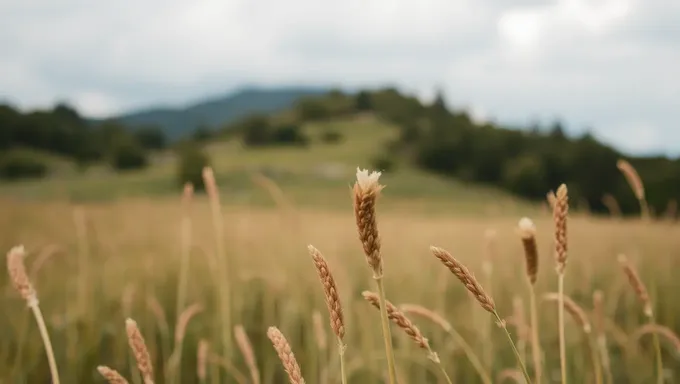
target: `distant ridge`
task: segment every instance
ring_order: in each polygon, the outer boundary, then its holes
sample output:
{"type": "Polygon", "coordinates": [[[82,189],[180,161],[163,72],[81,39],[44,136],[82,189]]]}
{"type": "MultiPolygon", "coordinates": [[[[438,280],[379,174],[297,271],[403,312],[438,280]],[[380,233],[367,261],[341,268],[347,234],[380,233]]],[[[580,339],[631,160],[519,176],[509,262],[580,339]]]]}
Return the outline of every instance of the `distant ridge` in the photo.
{"type": "Polygon", "coordinates": [[[189,134],[201,125],[206,125],[214,129],[253,113],[273,113],[287,109],[293,106],[296,101],[303,97],[319,95],[329,92],[331,88],[321,87],[291,87],[266,88],[262,87],[245,87],[232,93],[191,103],[185,107],[152,107],[113,117],[114,118],[129,126],[154,125],[161,127],[169,138],[174,139],[189,134]]]}

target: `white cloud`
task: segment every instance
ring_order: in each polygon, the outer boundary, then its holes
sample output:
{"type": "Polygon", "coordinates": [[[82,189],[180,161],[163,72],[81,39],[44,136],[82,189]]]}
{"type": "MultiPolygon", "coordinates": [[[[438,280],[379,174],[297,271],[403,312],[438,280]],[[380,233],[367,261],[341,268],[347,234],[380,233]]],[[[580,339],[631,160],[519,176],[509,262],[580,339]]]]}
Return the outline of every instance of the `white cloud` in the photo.
{"type": "Polygon", "coordinates": [[[98,115],[156,103],[181,102],[229,90],[243,83],[278,84],[315,83],[357,86],[393,84],[418,95],[431,95],[435,87],[442,86],[448,99],[458,106],[474,106],[474,114],[500,121],[526,121],[537,116],[545,118],[559,116],[576,129],[591,125],[601,137],[635,151],[662,149],[680,153],[666,138],[678,131],[673,124],[680,120],[680,77],[676,68],[680,58],[680,3],[673,0],[525,0],[510,2],[493,0],[349,0],[345,2],[309,0],[157,0],[101,2],[82,0],[26,0],[0,2],[3,30],[0,41],[0,99],[8,98],[24,106],[44,106],[56,100],[70,100],[88,114],[98,115]],[[640,139],[631,143],[611,132],[630,130],[633,125],[640,139]]]}

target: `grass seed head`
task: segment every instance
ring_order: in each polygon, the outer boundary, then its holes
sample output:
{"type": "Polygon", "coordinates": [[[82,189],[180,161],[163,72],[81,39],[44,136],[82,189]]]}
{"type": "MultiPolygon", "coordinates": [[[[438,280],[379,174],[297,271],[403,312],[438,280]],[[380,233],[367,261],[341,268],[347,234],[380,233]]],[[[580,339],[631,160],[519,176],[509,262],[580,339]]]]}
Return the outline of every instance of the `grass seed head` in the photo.
{"type": "Polygon", "coordinates": [[[382,276],[381,240],[379,235],[376,217],[376,200],[384,186],[379,183],[380,172],[370,172],[357,168],[356,181],[353,188],[353,204],[356,223],[360,240],[369,265],[372,269],[375,277],[382,276]]]}
{"type": "Polygon", "coordinates": [[[27,303],[30,308],[38,305],[38,301],[36,292],[33,287],[27,274],[25,267],[24,259],[26,254],[24,246],[20,245],[12,248],[7,255],[7,267],[10,278],[14,287],[21,296],[27,303]]]}
{"type": "Polygon", "coordinates": [[[531,219],[524,217],[519,222],[519,231],[524,250],[526,266],[526,272],[531,284],[535,284],[537,280],[538,266],[538,254],[536,238],[536,227],[531,219]]]}
{"type": "Polygon", "coordinates": [[[319,250],[309,244],[308,250],[316,268],[320,280],[323,286],[325,298],[329,313],[331,327],[336,336],[341,340],[345,337],[345,326],[342,308],[336,284],[327,262],[319,250]]]}
{"type": "Polygon", "coordinates": [[[651,302],[647,289],[634,266],[625,255],[622,254],[618,256],[618,260],[622,267],[623,271],[627,278],[629,283],[638,297],[644,308],[645,316],[652,317],[653,313],[651,302]]]}
{"type": "Polygon", "coordinates": [[[472,273],[461,263],[457,260],[447,251],[441,248],[431,246],[430,249],[434,256],[442,262],[464,285],[485,310],[491,313],[495,313],[495,304],[493,300],[486,292],[478,282],[472,273]]]}
{"type": "Polygon", "coordinates": [[[288,375],[291,384],[304,384],[305,382],[302,376],[300,368],[288,342],[279,329],[275,327],[269,327],[267,333],[268,338],[270,339],[288,375]]]}
{"type": "Polygon", "coordinates": [[[645,200],[645,191],[644,186],[641,179],[639,175],[633,166],[626,160],[621,159],[617,161],[617,167],[622,173],[626,179],[638,200],[645,200]]]}
{"type": "Polygon", "coordinates": [[[97,369],[101,376],[102,376],[107,380],[109,384],[128,384],[128,381],[118,372],[106,366],[98,366],[97,369]]]}
{"type": "Polygon", "coordinates": [[[126,321],[126,330],[128,338],[128,342],[131,349],[137,362],[137,365],[142,376],[145,384],[154,384],[152,362],[144,339],[136,323],[133,319],[128,318],[126,321]]]}
{"type": "MultiPolygon", "coordinates": [[[[417,327],[396,307],[390,302],[386,300],[385,304],[388,317],[391,320],[400,328],[421,348],[430,351],[428,340],[424,337],[418,327],[417,327]]],[[[375,292],[365,291],[362,294],[367,301],[377,309],[380,309],[380,301],[379,297],[375,292]]]]}
{"type": "Polygon", "coordinates": [[[566,267],[567,259],[568,244],[567,237],[567,220],[569,208],[567,185],[562,184],[558,189],[553,210],[553,218],[555,229],[555,247],[556,269],[559,274],[563,274],[566,267]]]}

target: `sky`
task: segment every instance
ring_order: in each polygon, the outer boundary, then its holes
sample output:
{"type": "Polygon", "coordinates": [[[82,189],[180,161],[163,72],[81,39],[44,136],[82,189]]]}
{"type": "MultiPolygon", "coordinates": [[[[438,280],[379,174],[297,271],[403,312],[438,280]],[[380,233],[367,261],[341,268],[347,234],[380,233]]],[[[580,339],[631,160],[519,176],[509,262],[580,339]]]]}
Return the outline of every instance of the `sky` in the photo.
{"type": "Polygon", "coordinates": [[[680,0],[369,0],[123,0],[94,2],[90,0],[0,0],[0,98],[24,109],[46,107],[66,100],[87,116],[103,117],[157,104],[182,104],[235,90],[247,83],[265,86],[300,85],[332,85],[347,89],[390,85],[429,101],[440,88],[451,107],[469,109],[476,117],[511,124],[548,123],[559,117],[571,133],[580,134],[588,128],[596,137],[628,153],[680,155],[680,0]]]}

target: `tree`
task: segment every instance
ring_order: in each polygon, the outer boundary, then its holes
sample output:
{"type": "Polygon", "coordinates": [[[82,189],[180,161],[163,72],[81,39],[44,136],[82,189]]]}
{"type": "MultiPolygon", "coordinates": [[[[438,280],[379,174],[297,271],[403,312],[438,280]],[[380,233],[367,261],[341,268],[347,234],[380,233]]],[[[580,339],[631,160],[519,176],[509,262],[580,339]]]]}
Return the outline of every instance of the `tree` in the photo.
{"type": "Polygon", "coordinates": [[[270,130],[271,130],[268,119],[264,116],[260,115],[255,115],[248,118],[244,121],[242,126],[243,134],[243,141],[246,146],[259,146],[267,144],[270,140],[270,130]]]}
{"type": "Polygon", "coordinates": [[[3,153],[0,157],[0,178],[8,180],[16,180],[30,178],[39,178],[44,177],[48,171],[48,165],[34,153],[25,150],[17,149],[13,149],[3,153]]]}
{"type": "Polygon", "coordinates": [[[373,108],[371,96],[367,91],[361,91],[356,95],[355,106],[356,110],[360,112],[364,112],[372,110],[373,108]]]}
{"type": "Polygon", "coordinates": [[[131,136],[126,136],[128,137],[120,138],[113,143],[109,152],[109,160],[112,167],[117,170],[130,170],[143,168],[147,166],[149,162],[147,155],[142,146],[131,136]]]}
{"type": "Polygon", "coordinates": [[[185,183],[189,183],[193,184],[195,190],[201,191],[205,189],[202,174],[204,167],[210,166],[211,161],[209,157],[197,143],[193,142],[187,142],[178,149],[177,183],[182,187],[185,183]]]}
{"type": "Polygon", "coordinates": [[[154,150],[158,150],[162,149],[166,147],[166,137],[163,131],[160,127],[154,126],[144,126],[138,128],[135,132],[136,139],[140,144],[143,148],[154,150]]]}

